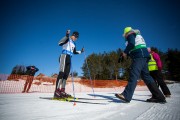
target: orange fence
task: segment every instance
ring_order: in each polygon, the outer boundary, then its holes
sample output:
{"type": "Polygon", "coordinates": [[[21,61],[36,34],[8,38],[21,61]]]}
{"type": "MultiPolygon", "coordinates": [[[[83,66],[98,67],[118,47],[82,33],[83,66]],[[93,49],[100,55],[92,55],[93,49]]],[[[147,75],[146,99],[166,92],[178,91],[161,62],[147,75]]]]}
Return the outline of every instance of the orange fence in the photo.
{"type": "MultiPolygon", "coordinates": [[[[106,88],[117,87],[121,87],[119,86],[125,87],[127,85],[127,81],[123,80],[92,80],[92,85],[90,81],[91,80],[83,80],[79,81],[80,84],[85,85],[89,87],[93,87],[92,86],[95,88],[106,88]]],[[[138,85],[143,86],[145,85],[143,81],[141,80],[142,81],[138,81],[138,85]]]]}
{"type": "MultiPolygon", "coordinates": [[[[74,79],[74,86],[75,92],[92,92],[92,88],[93,88],[95,92],[113,92],[122,91],[126,85],[127,83],[127,81],[119,80],[91,80],[93,81],[87,80],[82,80],[75,78],[74,79]]],[[[15,75],[10,75],[12,76],[8,77],[8,80],[0,80],[0,93],[21,93],[23,90],[25,82],[27,78],[27,75],[21,75],[23,76],[15,75]]],[[[32,85],[29,92],[32,93],[36,92],[41,93],[53,93],[55,89],[55,84],[56,78],[46,77],[35,77],[32,85]]],[[[66,88],[66,92],[73,92],[72,87],[73,89],[71,77],[67,81],[66,88]]],[[[137,89],[140,90],[145,90],[144,83],[143,81],[138,81],[138,85],[144,87],[141,89],[137,89]]]]}

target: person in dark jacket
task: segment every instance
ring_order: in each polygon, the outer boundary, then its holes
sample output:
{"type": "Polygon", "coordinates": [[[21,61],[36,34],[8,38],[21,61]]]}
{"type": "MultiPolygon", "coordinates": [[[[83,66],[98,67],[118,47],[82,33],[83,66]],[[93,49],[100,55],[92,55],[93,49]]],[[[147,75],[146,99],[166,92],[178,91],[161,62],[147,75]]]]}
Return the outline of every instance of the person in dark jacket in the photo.
{"type": "Polygon", "coordinates": [[[150,58],[150,55],[147,49],[145,41],[141,35],[139,30],[134,30],[130,27],[126,27],[124,30],[124,34],[123,35],[126,41],[126,47],[122,55],[123,57],[130,56],[130,57],[132,60],[129,73],[130,79],[129,77],[128,83],[124,90],[121,94],[116,94],[114,95],[125,102],[130,102],[132,99],[133,94],[137,84],[137,80],[141,77],[142,78],[152,94],[153,94],[154,98],[156,98],[151,101],[146,101],[149,102],[159,102],[164,103],[166,102],[165,98],[162,93],[158,88],[152,77],[150,75],[148,69],[148,62],[150,58]]]}
{"type": "Polygon", "coordinates": [[[27,66],[26,69],[27,69],[26,73],[27,77],[27,79],[24,86],[24,91],[23,89],[22,93],[27,92],[28,93],[33,81],[34,76],[37,71],[39,71],[39,69],[34,66],[27,66]]]}

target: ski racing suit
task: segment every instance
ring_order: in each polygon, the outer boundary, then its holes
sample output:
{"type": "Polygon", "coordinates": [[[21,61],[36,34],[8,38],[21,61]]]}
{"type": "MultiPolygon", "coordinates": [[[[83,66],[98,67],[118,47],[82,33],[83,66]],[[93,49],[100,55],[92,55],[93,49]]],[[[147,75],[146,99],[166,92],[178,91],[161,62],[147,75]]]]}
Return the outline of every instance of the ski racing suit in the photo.
{"type": "Polygon", "coordinates": [[[66,36],[64,37],[60,40],[58,44],[60,45],[58,46],[62,46],[62,52],[59,58],[60,68],[59,74],[57,78],[56,85],[56,90],[58,90],[58,89],[62,91],[65,91],[66,81],[70,72],[71,66],[71,58],[73,54],[80,54],[83,52],[81,51],[76,51],[76,47],[74,41],[69,37],[66,36]]]}

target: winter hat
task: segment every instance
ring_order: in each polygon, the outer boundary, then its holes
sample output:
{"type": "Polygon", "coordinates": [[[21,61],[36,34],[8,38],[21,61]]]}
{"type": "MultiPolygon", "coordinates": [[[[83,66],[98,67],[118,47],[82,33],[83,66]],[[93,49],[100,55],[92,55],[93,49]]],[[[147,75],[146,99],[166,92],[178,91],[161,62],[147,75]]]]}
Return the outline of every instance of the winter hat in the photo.
{"type": "Polygon", "coordinates": [[[79,37],[79,33],[76,31],[75,30],[72,34],[73,37],[74,35],[77,39],[79,37]]]}
{"type": "Polygon", "coordinates": [[[131,27],[127,27],[124,29],[124,33],[123,36],[124,36],[133,29],[131,27]]]}

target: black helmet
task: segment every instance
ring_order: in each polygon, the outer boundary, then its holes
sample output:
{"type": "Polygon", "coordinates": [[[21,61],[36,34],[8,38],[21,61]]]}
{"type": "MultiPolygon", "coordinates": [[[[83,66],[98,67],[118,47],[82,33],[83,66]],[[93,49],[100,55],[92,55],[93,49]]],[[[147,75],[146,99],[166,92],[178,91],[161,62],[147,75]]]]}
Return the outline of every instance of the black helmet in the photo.
{"type": "Polygon", "coordinates": [[[74,35],[77,39],[79,37],[79,33],[76,31],[75,30],[72,34],[73,37],[74,35]]]}

